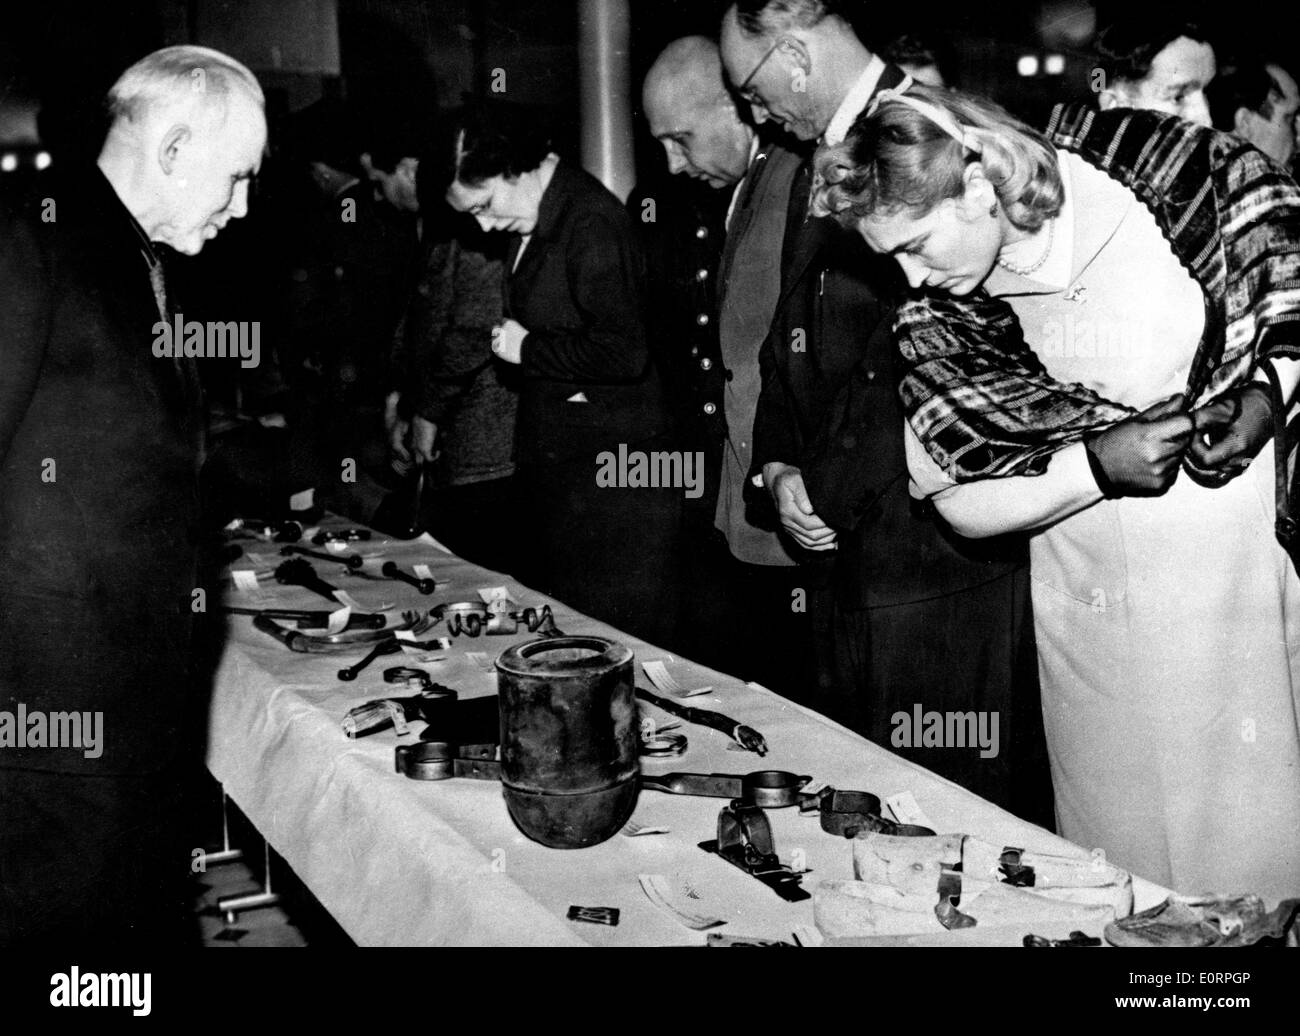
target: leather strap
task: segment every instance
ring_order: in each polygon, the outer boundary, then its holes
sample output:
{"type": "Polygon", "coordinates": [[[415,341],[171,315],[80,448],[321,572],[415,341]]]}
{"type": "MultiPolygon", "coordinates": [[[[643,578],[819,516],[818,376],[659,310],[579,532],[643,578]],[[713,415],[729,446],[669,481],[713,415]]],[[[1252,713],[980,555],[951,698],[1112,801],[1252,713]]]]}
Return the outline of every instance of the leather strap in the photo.
{"type": "MultiPolygon", "coordinates": [[[[1276,508],[1275,535],[1295,563],[1300,547],[1300,539],[1297,534],[1300,524],[1297,520],[1297,501],[1300,497],[1295,475],[1288,479],[1287,466],[1290,455],[1300,433],[1300,416],[1288,425],[1286,403],[1276,371],[1271,363],[1265,362],[1261,365],[1268,379],[1269,395],[1274,421],[1275,493],[1276,508]]],[[[1299,465],[1296,474],[1300,474],[1299,465]]]]}

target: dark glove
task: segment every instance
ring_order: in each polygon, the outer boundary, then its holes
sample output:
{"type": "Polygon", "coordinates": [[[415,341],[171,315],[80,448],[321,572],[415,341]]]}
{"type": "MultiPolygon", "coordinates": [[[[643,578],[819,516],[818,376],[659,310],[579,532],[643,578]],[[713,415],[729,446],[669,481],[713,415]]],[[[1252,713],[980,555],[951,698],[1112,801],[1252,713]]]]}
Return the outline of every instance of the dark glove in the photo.
{"type": "Polygon", "coordinates": [[[1157,496],[1163,494],[1175,481],[1183,454],[1191,438],[1194,425],[1190,416],[1181,412],[1182,396],[1177,395],[1158,403],[1139,414],[1085,439],[1089,462],[1099,486],[1107,498],[1130,496],[1157,496]]]}
{"type": "Polygon", "coordinates": [[[1270,391],[1266,383],[1252,382],[1232,390],[1219,399],[1192,412],[1195,430],[1183,464],[1187,472],[1199,484],[1211,487],[1222,486],[1243,472],[1274,432],[1274,422],[1270,391]]]}

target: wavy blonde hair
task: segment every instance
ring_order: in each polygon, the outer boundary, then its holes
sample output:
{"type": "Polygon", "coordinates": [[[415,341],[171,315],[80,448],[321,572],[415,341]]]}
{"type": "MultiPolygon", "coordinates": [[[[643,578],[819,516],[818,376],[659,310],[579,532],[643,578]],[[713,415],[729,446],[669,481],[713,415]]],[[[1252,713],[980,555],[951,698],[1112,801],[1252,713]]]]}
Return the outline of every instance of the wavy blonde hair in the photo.
{"type": "Polygon", "coordinates": [[[934,106],[951,116],[962,133],[964,144],[926,114],[900,100],[888,98],[857,118],[842,145],[820,147],[814,159],[815,176],[812,204],[814,215],[831,215],[848,227],[868,216],[892,214],[902,209],[923,216],[945,199],[958,197],[964,190],[963,171],[979,161],[1013,225],[1031,232],[1059,213],[1064,196],[1056,152],[1044,136],[990,101],[960,92],[912,84],[906,95],[934,106]]]}

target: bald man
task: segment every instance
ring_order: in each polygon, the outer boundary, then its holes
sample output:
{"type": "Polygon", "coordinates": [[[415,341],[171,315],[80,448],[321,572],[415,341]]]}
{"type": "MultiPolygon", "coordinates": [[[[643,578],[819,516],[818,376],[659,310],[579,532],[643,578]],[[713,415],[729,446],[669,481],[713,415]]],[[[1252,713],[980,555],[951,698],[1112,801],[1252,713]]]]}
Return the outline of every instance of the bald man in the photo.
{"type": "Polygon", "coordinates": [[[0,316],[0,559],[0,841],[0,945],[136,948],[174,942],[185,933],[184,887],[192,845],[182,843],[181,764],[198,765],[202,751],[190,735],[198,702],[192,670],[191,622],[204,605],[197,585],[198,479],[205,425],[197,366],[232,363],[229,358],[189,358],[160,349],[158,328],[177,319],[163,273],[164,254],[196,255],[232,221],[246,215],[250,181],[260,165],[267,138],[262,91],[248,69],[223,54],[200,47],[172,47],[149,55],[122,74],[107,98],[112,123],[96,167],[61,169],[36,211],[0,209],[0,277],[8,300],[0,316]]]}
{"type": "Polygon", "coordinates": [[[790,694],[813,677],[811,638],[804,611],[791,609],[792,595],[799,586],[798,569],[771,521],[757,521],[746,492],[746,475],[751,460],[753,424],[761,380],[757,359],[780,287],[780,255],[785,223],[785,204],[801,157],[760,136],[741,116],[726,83],[716,42],[692,35],[670,43],[656,59],[643,84],[643,106],[651,132],[664,148],[669,173],[707,185],[725,203],[725,238],[714,278],[706,268],[686,272],[699,283],[714,283],[713,304],[694,316],[696,326],[714,328],[715,356],[690,356],[690,364],[719,376],[706,399],[696,404],[716,428],[714,439],[722,448],[706,452],[706,462],[716,473],[717,490],[687,529],[689,564],[685,623],[696,641],[682,647],[703,661],[790,694]]]}

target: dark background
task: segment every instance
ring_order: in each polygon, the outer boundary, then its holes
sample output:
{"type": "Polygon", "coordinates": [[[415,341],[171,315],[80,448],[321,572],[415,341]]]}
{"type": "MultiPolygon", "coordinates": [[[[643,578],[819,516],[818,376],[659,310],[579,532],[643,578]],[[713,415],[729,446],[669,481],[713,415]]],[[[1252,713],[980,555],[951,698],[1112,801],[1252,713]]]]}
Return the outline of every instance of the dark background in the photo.
{"type": "MultiPolygon", "coordinates": [[[[505,70],[508,97],[553,107],[568,142],[577,140],[577,0],[108,0],[97,2],[46,1],[7,5],[0,40],[0,146],[28,150],[37,144],[34,113],[40,106],[40,144],[55,154],[94,153],[99,145],[99,100],[118,73],[151,48],[191,41],[224,49],[251,65],[268,92],[268,110],[273,120],[323,97],[346,97],[366,113],[365,123],[376,133],[406,132],[425,124],[440,105],[455,104],[464,92],[485,92],[495,69],[505,70]]],[[[1134,4],[1106,0],[1006,0],[984,4],[880,3],[863,0],[851,8],[858,31],[874,47],[899,31],[918,28],[945,36],[954,51],[956,79],[967,89],[987,94],[1032,121],[1040,121],[1056,100],[1086,94],[1094,30],[1134,4]],[[1014,68],[1019,55],[1061,53],[1066,61],[1063,75],[1020,77],[1014,68]]],[[[635,83],[668,40],[690,33],[714,34],[728,0],[632,0],[632,63],[635,83]]],[[[1291,64],[1300,48],[1282,6],[1248,2],[1187,3],[1181,9],[1210,28],[1222,55],[1242,38],[1278,41],[1285,49],[1274,57],[1291,64]]],[[[643,171],[660,156],[638,122],[638,161],[643,171]]]]}

